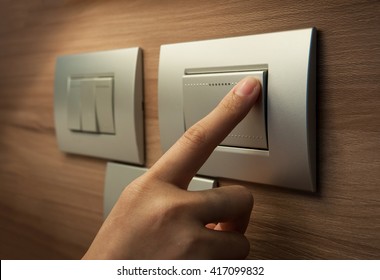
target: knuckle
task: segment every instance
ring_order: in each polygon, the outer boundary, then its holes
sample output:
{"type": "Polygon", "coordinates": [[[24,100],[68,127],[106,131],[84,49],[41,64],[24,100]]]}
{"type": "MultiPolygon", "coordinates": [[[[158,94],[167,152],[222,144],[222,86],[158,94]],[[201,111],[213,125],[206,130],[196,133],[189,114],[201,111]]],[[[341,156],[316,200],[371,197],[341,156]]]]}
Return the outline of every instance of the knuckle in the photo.
{"type": "Polygon", "coordinates": [[[186,217],[191,210],[193,203],[188,197],[187,192],[181,189],[173,189],[165,195],[165,199],[158,199],[153,202],[152,203],[154,207],[156,214],[166,220],[171,221],[179,221],[186,217]]]}
{"type": "Polygon", "coordinates": [[[230,95],[230,97],[226,98],[224,98],[220,103],[220,108],[229,113],[236,113],[238,110],[240,106],[240,101],[236,95],[237,94],[230,95]]]}
{"type": "Polygon", "coordinates": [[[183,143],[188,145],[188,144],[196,146],[206,143],[207,139],[207,133],[205,127],[204,127],[199,123],[197,123],[197,124],[191,127],[184,133],[183,138],[182,138],[185,143],[183,143]]]}
{"type": "Polygon", "coordinates": [[[184,213],[188,211],[186,207],[183,203],[173,201],[172,199],[157,199],[150,204],[146,209],[149,213],[146,218],[146,219],[152,227],[160,228],[164,228],[169,226],[175,221],[180,223],[183,218],[184,213]]]}
{"type": "Polygon", "coordinates": [[[202,251],[205,246],[207,242],[202,237],[203,235],[199,232],[192,230],[194,231],[184,231],[182,235],[181,236],[181,240],[179,243],[179,253],[182,257],[183,258],[191,258],[195,259],[201,257],[198,255],[201,255],[205,256],[205,254],[203,254],[199,251],[202,251]]]}

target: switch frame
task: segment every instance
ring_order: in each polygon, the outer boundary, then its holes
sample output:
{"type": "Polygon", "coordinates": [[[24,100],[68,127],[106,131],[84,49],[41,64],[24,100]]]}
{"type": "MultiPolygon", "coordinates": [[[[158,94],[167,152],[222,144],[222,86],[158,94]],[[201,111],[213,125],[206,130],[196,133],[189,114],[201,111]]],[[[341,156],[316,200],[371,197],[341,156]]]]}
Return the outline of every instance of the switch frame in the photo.
{"type": "Polygon", "coordinates": [[[145,161],[144,140],[143,101],[142,58],[142,50],[137,47],[132,48],[62,56],[57,58],[55,75],[54,96],[54,112],[56,133],[59,147],[62,151],[67,152],[104,158],[143,165],[145,161]],[[83,78],[108,78],[113,77],[113,86],[114,126],[115,134],[85,133],[80,131],[70,130],[70,125],[75,128],[75,122],[69,124],[69,118],[67,109],[70,84],[70,79],[83,78]]]}
{"type": "Polygon", "coordinates": [[[184,123],[182,78],[186,69],[207,68],[227,68],[236,67],[240,69],[249,65],[268,65],[267,98],[267,123],[268,151],[262,150],[218,146],[198,172],[201,175],[234,179],[256,183],[290,188],[307,191],[316,191],[316,28],[310,28],[306,29],[221,39],[164,45],[161,46],[160,54],[158,91],[159,119],[161,146],[164,151],[168,150],[185,131],[184,123]]]}

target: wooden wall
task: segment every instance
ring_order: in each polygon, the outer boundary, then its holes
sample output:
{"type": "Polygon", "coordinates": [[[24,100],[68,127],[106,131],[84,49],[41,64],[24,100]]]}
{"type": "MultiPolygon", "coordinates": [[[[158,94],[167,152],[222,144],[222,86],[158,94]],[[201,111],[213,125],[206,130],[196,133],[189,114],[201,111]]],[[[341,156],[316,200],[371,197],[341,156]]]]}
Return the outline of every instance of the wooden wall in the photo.
{"type": "Polygon", "coordinates": [[[247,234],[252,244],[249,258],[270,259],[369,259],[380,258],[380,81],[380,2],[376,0],[312,1],[269,0],[265,1],[221,1],[145,0],[137,1],[22,0],[18,1],[0,0],[0,241],[0,259],[74,259],[82,256],[102,222],[103,190],[106,161],[63,153],[58,150],[55,135],[53,117],[53,89],[55,60],[57,55],[140,46],[144,52],[144,81],[146,105],[145,121],[146,131],[147,165],[151,166],[161,156],[157,108],[157,75],[160,44],[273,32],[316,26],[318,30],[318,107],[319,191],[315,195],[245,183],[255,195],[255,207],[247,234]]]}

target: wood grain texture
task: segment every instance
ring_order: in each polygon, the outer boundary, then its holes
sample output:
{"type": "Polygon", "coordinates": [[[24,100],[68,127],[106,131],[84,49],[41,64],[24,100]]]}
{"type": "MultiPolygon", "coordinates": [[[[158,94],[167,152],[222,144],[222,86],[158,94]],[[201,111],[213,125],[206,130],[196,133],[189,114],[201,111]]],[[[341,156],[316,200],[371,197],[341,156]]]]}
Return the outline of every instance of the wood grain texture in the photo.
{"type": "MultiPolygon", "coordinates": [[[[380,31],[380,1],[302,1],[185,1],[181,0],[92,1],[67,0],[63,1],[19,1],[1,0],[0,19],[0,242],[0,259],[74,259],[82,256],[101,224],[105,160],[65,154],[59,151],[55,139],[53,112],[53,90],[55,59],[58,55],[140,46],[144,53],[144,77],[147,165],[151,166],[161,155],[157,108],[157,75],[160,44],[173,43],[280,31],[316,26],[318,30],[318,164],[319,191],[315,194],[308,194],[272,187],[243,183],[254,193],[255,205],[247,235],[252,246],[249,258],[270,259],[380,259],[380,154],[379,150],[380,126],[380,31]]],[[[222,185],[235,184],[239,182],[222,180],[222,185]]]]}

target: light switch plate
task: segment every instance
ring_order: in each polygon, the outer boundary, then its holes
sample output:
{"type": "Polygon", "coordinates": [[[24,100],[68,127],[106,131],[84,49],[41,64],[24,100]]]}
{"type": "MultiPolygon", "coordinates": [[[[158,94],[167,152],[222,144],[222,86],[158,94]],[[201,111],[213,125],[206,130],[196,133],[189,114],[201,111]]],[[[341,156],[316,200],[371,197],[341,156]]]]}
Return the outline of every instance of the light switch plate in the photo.
{"type": "Polygon", "coordinates": [[[315,27],[299,30],[212,40],[165,45],[161,46],[159,68],[158,96],[160,136],[162,149],[166,152],[184,132],[186,128],[184,119],[185,109],[189,105],[184,103],[184,95],[183,78],[186,73],[186,69],[209,69],[208,73],[216,73],[215,69],[234,69],[238,72],[255,67],[259,68],[263,66],[267,67],[266,126],[267,134],[267,149],[240,147],[218,146],[197,174],[215,177],[223,177],[257,183],[310,191],[316,191],[316,33],[315,27]]]}
{"type": "Polygon", "coordinates": [[[66,152],[87,155],[143,165],[144,161],[143,93],[142,88],[142,52],[140,48],[131,48],[63,56],[58,57],[56,65],[54,101],[55,126],[58,143],[61,150],[66,152]]]}
{"type": "MultiPolygon", "coordinates": [[[[124,189],[128,185],[133,181],[144,174],[148,170],[147,168],[139,167],[116,163],[108,162],[107,165],[104,192],[104,218],[106,218],[112,209],[117,200],[124,189]]],[[[190,183],[188,187],[188,191],[201,191],[211,189],[217,186],[217,182],[215,180],[206,178],[198,177],[194,177],[190,183]]]]}

